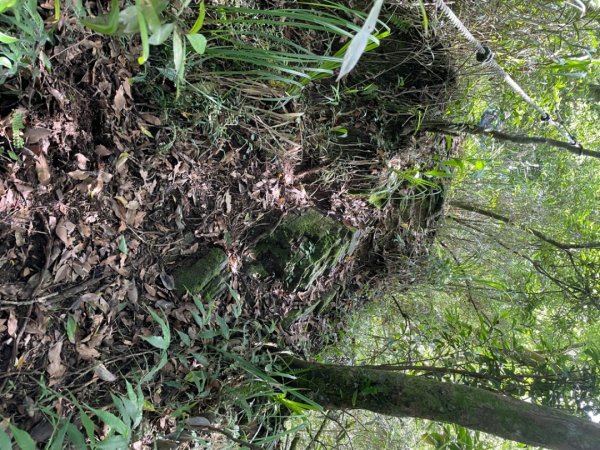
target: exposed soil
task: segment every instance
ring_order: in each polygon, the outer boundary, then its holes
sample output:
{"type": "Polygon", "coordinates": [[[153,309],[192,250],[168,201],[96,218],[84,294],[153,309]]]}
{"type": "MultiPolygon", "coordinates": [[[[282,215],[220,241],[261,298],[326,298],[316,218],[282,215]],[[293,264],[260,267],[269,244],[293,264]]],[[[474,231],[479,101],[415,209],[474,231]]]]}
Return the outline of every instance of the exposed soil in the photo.
{"type": "MultiPolygon", "coordinates": [[[[392,105],[381,101],[390,91],[390,78],[369,78],[372,83],[382,80],[379,95],[362,94],[333,106],[322,101],[332,85],[329,80],[309,88],[301,98],[278,110],[242,96],[230,96],[224,108],[216,109],[185,93],[179,104],[174,101],[174,87],[151,68],[139,84],[130,81],[142,73],[133,56],[137,51],[119,47],[115,42],[64,23],[56,46],[46,49],[54,68],[33,80],[26,74],[0,87],[0,133],[6,148],[12,137],[10,113],[17,109],[23,113],[25,146],[16,161],[0,155],[0,394],[3,398],[0,413],[30,431],[43,422],[41,413],[27,408],[38,393],[37,381],[42,377],[50,388],[72,392],[82,401],[102,406],[109,390],[119,388],[98,371],[99,364],[122,379],[154,359],[153,348],[140,337],[159,333],[146,308],[161,308],[173,329],[194,333],[193,301],[174,292],[170,275],[174,268],[206,249],[217,246],[227,251],[232,290],[240,294],[243,307],[239,318],[232,317],[235,296],[229,292],[219,299],[215,309],[229,322],[271,331],[255,332],[257,341],[243,343],[242,356],[267,343],[307,354],[323,346],[343,325],[343,315],[359,306],[351,293],[377,276],[403,270],[401,265],[423,256],[443,204],[443,189],[433,190],[402,184],[376,208],[365,193],[389,176],[389,168],[399,171],[416,167],[432,168],[434,155],[443,158],[453,151],[441,137],[401,134],[427,98],[440,102],[450,77],[446,65],[430,68],[432,83],[424,84],[427,74],[407,78],[392,105]],[[277,279],[256,280],[241,274],[248,250],[256,235],[286,214],[314,206],[334,218],[364,231],[360,252],[305,292],[287,292],[277,279]],[[302,305],[309,305],[335,284],[344,285],[346,294],[334,300],[323,314],[313,312],[284,327],[281,320],[302,305]],[[72,342],[67,335],[66,325],[69,316],[78,325],[72,342]],[[335,138],[329,130],[335,127],[348,128],[348,138],[335,138]],[[382,104],[396,109],[388,118],[382,104]]],[[[189,370],[173,358],[162,371],[161,380],[183,378],[189,370]]],[[[158,411],[183,390],[165,388],[162,393],[155,391],[152,401],[158,411]]],[[[208,385],[209,399],[219,395],[219,381],[208,385]]],[[[171,425],[157,416],[157,428],[168,431],[171,425]]],[[[357,86],[363,73],[348,80],[347,86],[357,86]]],[[[224,94],[228,87],[216,85],[214,94],[224,94]]],[[[45,439],[43,429],[34,438],[45,439]]]]}

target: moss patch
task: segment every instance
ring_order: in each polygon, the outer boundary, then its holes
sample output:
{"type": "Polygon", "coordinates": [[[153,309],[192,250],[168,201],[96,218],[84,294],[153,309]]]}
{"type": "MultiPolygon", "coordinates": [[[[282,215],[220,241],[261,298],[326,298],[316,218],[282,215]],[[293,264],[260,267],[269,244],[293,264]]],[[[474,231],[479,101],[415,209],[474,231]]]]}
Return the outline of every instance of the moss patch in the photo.
{"type": "Polygon", "coordinates": [[[294,290],[307,290],[317,278],[333,269],[343,258],[353,253],[359,238],[359,231],[351,227],[347,227],[314,209],[308,209],[300,215],[293,214],[287,217],[269,234],[258,241],[254,250],[256,261],[249,270],[258,275],[272,274],[283,281],[287,289],[294,290]]]}
{"type": "Polygon", "coordinates": [[[182,295],[187,291],[195,295],[200,294],[211,297],[215,295],[223,289],[230,273],[225,270],[228,263],[226,252],[218,248],[212,248],[206,255],[202,257],[190,266],[184,266],[174,273],[175,284],[178,294],[182,295]]]}

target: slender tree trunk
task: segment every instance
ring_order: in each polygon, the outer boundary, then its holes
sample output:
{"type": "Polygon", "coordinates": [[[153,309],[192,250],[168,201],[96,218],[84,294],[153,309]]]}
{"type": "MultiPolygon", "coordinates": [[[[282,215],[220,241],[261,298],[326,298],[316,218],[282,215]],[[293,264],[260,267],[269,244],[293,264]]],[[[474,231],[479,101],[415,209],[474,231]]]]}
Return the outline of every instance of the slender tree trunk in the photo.
{"type": "Polygon", "coordinates": [[[569,151],[571,153],[579,156],[583,155],[596,158],[600,158],[600,152],[583,148],[580,144],[576,144],[543,137],[532,137],[521,135],[516,135],[488,129],[473,124],[461,123],[455,123],[440,121],[422,123],[419,130],[446,133],[455,135],[463,133],[487,136],[500,141],[504,141],[513,142],[519,144],[542,144],[569,151]]]}
{"type": "Polygon", "coordinates": [[[456,424],[530,445],[563,450],[598,450],[600,446],[600,425],[557,409],[536,405],[481,389],[462,385],[441,382],[426,378],[406,375],[391,371],[367,368],[318,364],[294,359],[290,363],[290,367],[298,370],[294,386],[308,391],[308,395],[327,409],[363,409],[382,414],[399,417],[414,417],[456,424]]]}
{"type": "Polygon", "coordinates": [[[514,222],[508,217],[504,216],[493,211],[488,210],[481,207],[460,201],[455,200],[450,202],[451,205],[457,208],[479,214],[505,223],[514,225],[532,234],[541,240],[563,250],[576,249],[589,249],[600,248],[600,242],[576,243],[566,243],[558,241],[533,228],[518,224],[514,222]]]}

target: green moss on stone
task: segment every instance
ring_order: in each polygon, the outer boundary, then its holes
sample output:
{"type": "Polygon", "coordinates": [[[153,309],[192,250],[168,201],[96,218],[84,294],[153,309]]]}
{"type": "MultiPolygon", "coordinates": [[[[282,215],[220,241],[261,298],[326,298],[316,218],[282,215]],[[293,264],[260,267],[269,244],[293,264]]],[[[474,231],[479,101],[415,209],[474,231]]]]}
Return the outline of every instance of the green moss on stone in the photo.
{"type": "Polygon", "coordinates": [[[263,270],[254,268],[253,272],[258,274],[267,273],[272,274],[284,281],[286,288],[292,290],[296,289],[305,290],[320,276],[332,269],[346,256],[353,252],[357,242],[359,232],[336,221],[314,209],[308,209],[300,215],[290,215],[269,234],[258,242],[255,249],[256,263],[252,266],[261,266],[263,270]]]}
{"type": "Polygon", "coordinates": [[[177,293],[181,295],[188,291],[194,295],[202,293],[209,296],[216,295],[223,286],[228,276],[228,272],[226,270],[228,262],[226,253],[222,249],[213,248],[203,257],[190,266],[178,269],[174,274],[177,293]]]}

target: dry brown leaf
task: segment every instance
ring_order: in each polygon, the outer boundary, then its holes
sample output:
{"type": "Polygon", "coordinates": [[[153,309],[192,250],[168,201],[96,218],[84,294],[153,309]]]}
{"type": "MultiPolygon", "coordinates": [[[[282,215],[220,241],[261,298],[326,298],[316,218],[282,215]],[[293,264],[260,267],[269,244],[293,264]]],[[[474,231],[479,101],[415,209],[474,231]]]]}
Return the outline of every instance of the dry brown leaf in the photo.
{"type": "Polygon", "coordinates": [[[120,115],[121,112],[124,108],[126,104],[126,101],[124,93],[125,92],[123,86],[120,86],[115,95],[113,103],[113,107],[117,115],[120,115]]]}
{"type": "Polygon", "coordinates": [[[72,246],[72,241],[69,235],[69,231],[67,227],[67,223],[68,223],[64,217],[61,217],[56,226],[55,232],[58,238],[68,247],[72,246]]]}
{"type": "Polygon", "coordinates": [[[38,143],[43,140],[48,138],[53,133],[49,130],[44,128],[38,128],[34,127],[32,128],[28,128],[23,131],[23,134],[29,144],[33,144],[38,143]]]}
{"type": "Polygon", "coordinates": [[[44,186],[46,186],[50,183],[51,177],[50,169],[47,161],[44,155],[41,154],[36,157],[36,171],[39,183],[44,186]]]}
{"type": "Polygon", "coordinates": [[[157,291],[156,290],[154,287],[147,283],[144,283],[144,287],[146,291],[149,295],[153,297],[156,296],[157,291]]]}
{"type": "Polygon", "coordinates": [[[65,103],[69,102],[68,101],[65,96],[65,95],[61,93],[57,90],[53,88],[48,88],[48,90],[53,97],[59,102],[61,109],[64,109],[65,103]]]}
{"type": "Polygon", "coordinates": [[[7,324],[7,329],[8,335],[12,337],[16,337],[16,333],[18,326],[18,321],[15,315],[13,310],[11,310],[9,314],[9,316],[7,324]]]}
{"type": "Polygon", "coordinates": [[[123,81],[122,85],[124,89],[126,95],[132,100],[133,100],[133,97],[131,91],[131,86],[129,81],[129,77],[131,77],[131,74],[129,74],[127,78],[123,81]]]}
{"type": "Polygon", "coordinates": [[[167,290],[174,290],[175,288],[175,282],[173,276],[172,276],[168,274],[163,270],[162,270],[159,275],[162,282],[164,286],[167,290]]]}
{"type": "Polygon", "coordinates": [[[94,152],[99,156],[109,156],[113,154],[114,153],[103,145],[100,144],[96,146],[94,152]]]}
{"type": "Polygon", "coordinates": [[[61,354],[63,343],[61,339],[51,347],[48,352],[48,358],[49,364],[47,369],[50,379],[49,385],[51,386],[59,382],[61,377],[66,373],[66,367],[62,363],[61,358],[61,354]]]}
{"type": "Polygon", "coordinates": [[[71,268],[68,264],[64,264],[58,268],[55,274],[54,279],[54,283],[59,283],[69,278],[72,271],[71,272],[71,268]]]}
{"type": "Polygon", "coordinates": [[[78,169],[74,171],[72,171],[67,173],[68,176],[76,180],[82,181],[87,180],[91,177],[91,173],[87,171],[83,171],[78,169]]]}
{"type": "Polygon", "coordinates": [[[231,201],[232,199],[231,194],[229,189],[228,189],[225,195],[226,211],[228,213],[230,213],[232,209],[232,205],[231,201]]]}
{"type": "Polygon", "coordinates": [[[105,364],[99,364],[95,367],[94,372],[101,380],[109,382],[113,382],[117,380],[117,376],[110,372],[104,365],[105,364]]]}
{"type": "Polygon", "coordinates": [[[87,162],[88,164],[89,160],[87,157],[80,153],[74,154],[76,166],[81,170],[85,171],[87,168],[87,162]]]}
{"type": "Polygon", "coordinates": [[[115,164],[115,168],[118,173],[122,174],[125,172],[126,168],[126,164],[129,157],[129,154],[126,152],[122,152],[119,156],[115,164]]]}
{"type": "Polygon", "coordinates": [[[85,360],[90,360],[95,359],[100,357],[100,352],[94,348],[88,347],[87,345],[83,344],[78,344],[80,345],[76,345],[76,349],[81,358],[85,360]]]}
{"type": "Polygon", "coordinates": [[[138,291],[137,286],[135,280],[131,280],[128,282],[127,291],[127,296],[130,302],[135,305],[137,304],[139,295],[138,296],[138,291]]]}
{"type": "Polygon", "coordinates": [[[157,126],[161,126],[162,124],[161,120],[157,117],[151,114],[143,113],[142,112],[141,116],[144,121],[152,125],[157,126]]]}
{"type": "Polygon", "coordinates": [[[210,420],[208,418],[201,416],[195,416],[193,417],[189,417],[186,422],[188,426],[193,427],[199,427],[210,426],[211,424],[210,420]]]}
{"type": "Polygon", "coordinates": [[[126,222],[126,211],[122,204],[118,203],[117,201],[111,200],[111,203],[112,209],[114,213],[117,217],[118,218],[124,222],[126,222]]]}
{"type": "Polygon", "coordinates": [[[102,171],[99,171],[97,177],[95,185],[91,192],[94,196],[98,194],[102,191],[104,184],[112,179],[112,175],[102,171]]]}

